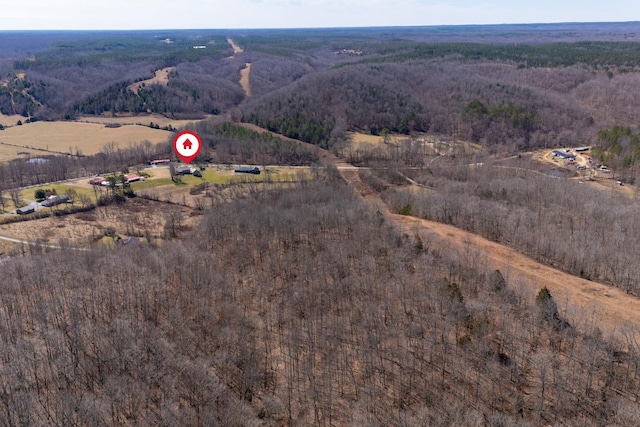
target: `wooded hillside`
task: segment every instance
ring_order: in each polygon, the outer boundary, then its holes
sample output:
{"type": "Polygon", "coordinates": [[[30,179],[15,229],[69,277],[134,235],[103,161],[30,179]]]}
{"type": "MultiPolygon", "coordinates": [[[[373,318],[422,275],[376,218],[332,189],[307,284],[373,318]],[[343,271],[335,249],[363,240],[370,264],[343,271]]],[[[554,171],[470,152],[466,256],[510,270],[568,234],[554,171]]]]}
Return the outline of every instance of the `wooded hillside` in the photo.
{"type": "MultiPolygon", "coordinates": [[[[27,186],[52,182],[109,172],[112,217],[129,227],[122,205],[135,212],[136,243],[100,244],[102,234],[115,238],[114,228],[104,222],[105,211],[89,202],[59,212],[72,219],[81,209],[97,234],[87,247],[72,247],[64,238],[58,243],[0,234],[16,248],[0,260],[0,425],[21,426],[442,426],[640,426],[640,315],[632,310],[640,293],[640,221],[635,180],[640,164],[640,23],[413,28],[102,33],[68,38],[30,35],[10,49],[2,43],[15,37],[0,33],[0,113],[23,115],[25,128],[34,121],[96,115],[119,117],[155,112],[170,117],[206,118],[188,126],[202,138],[196,176],[176,177],[176,164],[147,169],[156,179],[125,186],[127,171],[142,177],[142,163],[174,156],[171,143],[106,144],[97,154],[61,153],[30,164],[21,157],[0,165],[0,194],[20,194],[27,186]],[[594,175],[606,161],[612,176],[591,181],[573,165],[550,158],[551,148],[590,146],[594,175]],[[203,175],[220,169],[230,178],[238,164],[258,167],[262,174],[208,182],[203,175]],[[574,281],[586,299],[577,302],[572,293],[558,294],[546,275],[574,281]],[[525,259],[536,277],[511,267],[514,258],[525,259]],[[296,172],[296,179],[276,180],[280,165],[296,172]],[[144,190],[145,203],[132,206],[135,185],[144,190]],[[240,71],[250,69],[248,92],[240,84],[240,71]],[[160,69],[167,79],[146,84],[160,69]],[[156,233],[146,229],[153,210],[156,233]],[[490,248],[506,254],[496,262],[490,248]]],[[[74,224],[50,221],[40,236],[55,228],[60,236],[74,224]]],[[[27,227],[44,227],[33,217],[15,214],[6,221],[26,220],[27,227]]]]}
{"type": "Polygon", "coordinates": [[[160,248],[141,247],[112,252],[53,253],[5,262],[0,330],[4,342],[1,369],[0,420],[6,425],[251,425],[536,425],[555,423],[571,426],[595,424],[636,425],[639,353],[605,342],[596,328],[582,332],[563,321],[551,294],[540,293],[538,306],[514,293],[502,273],[463,259],[441,247],[398,232],[330,174],[319,182],[260,194],[212,209],[187,243],[168,242],[160,248]]]}

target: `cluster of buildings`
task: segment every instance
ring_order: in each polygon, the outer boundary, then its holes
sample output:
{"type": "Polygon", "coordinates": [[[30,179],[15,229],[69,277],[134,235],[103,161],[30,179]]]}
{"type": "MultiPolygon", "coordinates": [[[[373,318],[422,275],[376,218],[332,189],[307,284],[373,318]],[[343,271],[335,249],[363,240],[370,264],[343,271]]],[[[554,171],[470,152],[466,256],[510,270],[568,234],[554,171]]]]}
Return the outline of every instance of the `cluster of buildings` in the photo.
{"type": "MultiPolygon", "coordinates": [[[[52,195],[40,203],[40,206],[45,207],[53,207],[64,203],[68,203],[72,202],[71,198],[66,194],[60,195],[52,195]]],[[[18,215],[23,215],[30,214],[35,212],[37,208],[37,204],[32,203],[28,205],[15,210],[18,215]]]]}
{"type": "MultiPolygon", "coordinates": [[[[89,181],[89,184],[99,186],[104,186],[106,187],[111,186],[109,180],[104,177],[96,176],[89,181]]],[[[135,174],[124,174],[125,183],[130,183],[140,181],[143,179],[139,175],[135,174]]]]}

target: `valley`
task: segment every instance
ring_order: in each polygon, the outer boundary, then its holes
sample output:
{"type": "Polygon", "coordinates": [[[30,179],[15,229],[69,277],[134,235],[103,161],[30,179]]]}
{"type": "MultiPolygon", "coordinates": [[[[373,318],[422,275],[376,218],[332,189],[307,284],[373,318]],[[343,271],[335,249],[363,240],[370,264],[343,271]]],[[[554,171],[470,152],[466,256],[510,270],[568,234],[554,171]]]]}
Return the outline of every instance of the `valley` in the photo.
{"type": "Polygon", "coordinates": [[[253,425],[276,426],[315,425],[562,426],[639,425],[640,365],[640,213],[637,195],[640,152],[640,112],[633,94],[640,90],[639,23],[265,30],[179,30],[0,35],[0,292],[0,425],[253,425]],[[189,166],[179,162],[172,140],[183,129],[200,135],[201,152],[189,166]],[[10,56],[1,41],[13,42],[10,56]]]}

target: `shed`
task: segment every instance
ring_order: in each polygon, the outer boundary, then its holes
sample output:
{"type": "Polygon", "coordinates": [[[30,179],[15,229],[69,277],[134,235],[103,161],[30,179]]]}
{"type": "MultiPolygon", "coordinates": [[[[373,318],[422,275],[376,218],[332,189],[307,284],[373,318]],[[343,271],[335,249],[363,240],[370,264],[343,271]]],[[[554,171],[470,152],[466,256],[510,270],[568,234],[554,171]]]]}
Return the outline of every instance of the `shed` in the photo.
{"type": "Polygon", "coordinates": [[[238,173],[242,173],[259,174],[261,173],[260,169],[257,167],[239,167],[235,169],[234,172],[238,173]]]}
{"type": "Polygon", "coordinates": [[[23,207],[16,210],[16,213],[20,215],[23,215],[33,213],[35,212],[35,208],[33,205],[30,205],[23,207]]]}
{"type": "Polygon", "coordinates": [[[135,174],[128,174],[124,176],[127,183],[136,182],[141,180],[141,178],[139,175],[135,174]]]}

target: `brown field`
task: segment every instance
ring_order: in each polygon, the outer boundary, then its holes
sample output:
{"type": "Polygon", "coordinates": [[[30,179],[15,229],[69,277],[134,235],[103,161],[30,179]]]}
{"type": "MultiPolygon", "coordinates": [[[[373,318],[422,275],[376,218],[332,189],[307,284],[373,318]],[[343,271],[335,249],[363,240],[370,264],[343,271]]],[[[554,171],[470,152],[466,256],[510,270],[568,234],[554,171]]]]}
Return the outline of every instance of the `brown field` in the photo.
{"type": "MultiPolygon", "coordinates": [[[[143,236],[148,233],[155,239],[163,239],[167,215],[177,215],[181,220],[180,232],[184,233],[191,229],[199,217],[192,215],[192,209],[182,206],[138,198],[128,200],[124,205],[113,205],[97,208],[93,211],[58,217],[52,217],[9,224],[0,225],[0,235],[34,242],[38,241],[56,245],[62,240],[66,240],[72,247],[89,247],[111,230],[118,236],[122,238],[133,236],[143,236]]],[[[0,245],[0,251],[7,253],[15,244],[4,242],[0,245]]]]}
{"type": "Polygon", "coordinates": [[[3,139],[2,137],[2,133],[0,133],[0,162],[8,161],[13,159],[20,158],[36,157],[43,154],[47,154],[40,151],[27,149],[10,145],[6,145],[2,143],[3,139]],[[29,153],[28,155],[23,153],[29,153]]]}
{"type": "MultiPolygon", "coordinates": [[[[57,153],[75,153],[79,151],[83,154],[95,154],[101,151],[105,144],[113,142],[118,146],[123,148],[132,143],[148,140],[153,143],[165,142],[170,137],[171,132],[140,126],[129,125],[116,128],[108,128],[100,124],[96,124],[73,122],[36,122],[6,129],[0,133],[0,142],[21,147],[21,151],[39,150],[57,153]]],[[[10,160],[5,157],[0,160],[10,160]]],[[[31,155],[37,154],[31,151],[31,155]]]]}
{"type": "MultiPolygon", "coordinates": [[[[411,135],[416,140],[422,143],[425,150],[425,154],[435,154],[444,155],[453,154],[462,150],[467,153],[476,151],[482,149],[479,145],[464,141],[441,137],[437,135],[425,134],[411,135]]],[[[383,136],[368,134],[360,132],[348,132],[347,136],[351,142],[352,146],[357,149],[364,149],[385,146],[396,146],[407,140],[410,136],[402,134],[388,134],[386,145],[383,136]]]]}
{"type": "Polygon", "coordinates": [[[241,75],[240,79],[240,83],[247,97],[251,96],[251,90],[249,80],[250,71],[251,67],[251,63],[246,63],[244,68],[241,70],[240,75],[241,75]]]}
{"type": "Polygon", "coordinates": [[[141,88],[145,85],[159,84],[165,86],[169,83],[169,73],[175,70],[175,67],[169,67],[158,70],[156,70],[153,78],[131,84],[127,88],[137,94],[141,88]]]}
{"type": "MultiPolygon", "coordinates": [[[[362,144],[367,144],[378,145],[383,143],[384,139],[382,136],[367,134],[359,132],[348,132],[347,135],[351,142],[357,145],[362,144]]],[[[396,142],[398,138],[398,135],[391,135],[391,133],[388,137],[388,142],[396,142]]]]}
{"type": "MultiPolygon", "coordinates": [[[[118,115],[112,116],[111,114],[107,115],[91,116],[81,116],[76,122],[88,123],[107,124],[132,125],[138,125],[147,126],[152,122],[159,125],[161,127],[171,126],[176,129],[186,127],[190,124],[201,120],[180,120],[168,118],[159,114],[153,113],[154,114],[134,115],[118,115]]],[[[204,120],[212,116],[206,116],[204,120]]]]}
{"type": "MultiPolygon", "coordinates": [[[[5,127],[12,126],[16,125],[16,124],[19,120],[25,122],[26,118],[19,115],[4,115],[0,113],[0,124],[1,124],[5,127]]],[[[2,135],[1,133],[0,136],[2,135]]]]}

